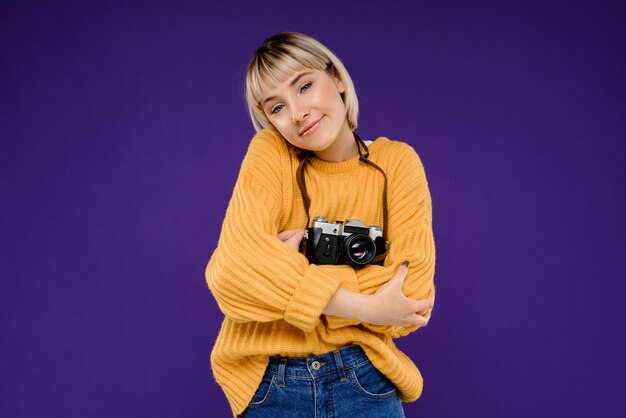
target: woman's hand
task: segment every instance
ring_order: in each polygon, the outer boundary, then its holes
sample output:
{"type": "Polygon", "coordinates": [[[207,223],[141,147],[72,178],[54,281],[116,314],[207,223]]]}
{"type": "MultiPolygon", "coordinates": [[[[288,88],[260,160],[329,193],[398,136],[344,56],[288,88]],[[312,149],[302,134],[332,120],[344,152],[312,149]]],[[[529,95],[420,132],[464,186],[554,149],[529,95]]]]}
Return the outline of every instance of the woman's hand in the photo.
{"type": "Polygon", "coordinates": [[[427,299],[415,300],[406,297],[402,291],[402,286],[408,272],[408,265],[403,263],[398,269],[395,275],[385,284],[378,289],[375,294],[371,295],[369,301],[370,309],[366,309],[364,320],[362,321],[376,325],[388,325],[406,327],[413,325],[417,325],[422,328],[428,324],[434,304],[435,295],[433,290],[430,291],[427,299]]]}
{"type": "Polygon", "coordinates": [[[281,232],[277,235],[279,239],[283,242],[287,244],[297,251],[299,251],[299,247],[305,232],[305,228],[301,228],[297,229],[287,230],[281,232]]]}
{"type": "Polygon", "coordinates": [[[372,295],[363,294],[340,287],[330,300],[322,313],[328,315],[346,318],[354,319],[360,322],[375,325],[383,325],[403,327],[407,327],[415,324],[422,328],[427,325],[431,316],[431,311],[434,305],[434,291],[431,290],[427,299],[415,300],[406,297],[401,290],[408,271],[408,266],[401,265],[395,275],[372,295]]]}

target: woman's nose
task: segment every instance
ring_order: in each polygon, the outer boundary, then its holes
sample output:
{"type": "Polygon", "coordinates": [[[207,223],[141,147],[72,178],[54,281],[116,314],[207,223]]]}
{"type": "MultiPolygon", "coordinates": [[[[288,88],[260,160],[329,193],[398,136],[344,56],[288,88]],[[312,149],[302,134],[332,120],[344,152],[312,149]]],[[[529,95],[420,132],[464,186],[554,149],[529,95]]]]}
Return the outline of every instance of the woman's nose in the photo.
{"type": "Polygon", "coordinates": [[[299,106],[294,104],[292,108],[293,109],[292,114],[293,121],[296,123],[301,122],[305,120],[309,113],[303,106],[299,106]]]}

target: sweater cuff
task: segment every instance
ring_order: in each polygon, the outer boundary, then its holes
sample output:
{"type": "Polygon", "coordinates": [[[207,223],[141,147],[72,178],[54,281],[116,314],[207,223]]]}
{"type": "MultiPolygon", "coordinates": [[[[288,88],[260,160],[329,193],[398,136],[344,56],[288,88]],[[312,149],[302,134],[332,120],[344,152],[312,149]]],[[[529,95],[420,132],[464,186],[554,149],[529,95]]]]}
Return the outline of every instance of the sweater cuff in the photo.
{"type": "MultiPolygon", "coordinates": [[[[350,290],[357,293],[361,293],[360,287],[355,270],[352,266],[346,265],[321,265],[320,268],[329,273],[334,277],[338,279],[340,283],[340,287],[350,290]]],[[[324,315],[326,322],[327,329],[336,329],[360,324],[359,320],[328,315],[324,315]]]]}
{"type": "Polygon", "coordinates": [[[293,295],[286,309],[284,317],[285,321],[307,332],[312,332],[319,322],[322,312],[327,305],[330,299],[336,292],[340,285],[339,280],[327,274],[315,265],[310,265],[308,270],[293,293],[293,295]]]}

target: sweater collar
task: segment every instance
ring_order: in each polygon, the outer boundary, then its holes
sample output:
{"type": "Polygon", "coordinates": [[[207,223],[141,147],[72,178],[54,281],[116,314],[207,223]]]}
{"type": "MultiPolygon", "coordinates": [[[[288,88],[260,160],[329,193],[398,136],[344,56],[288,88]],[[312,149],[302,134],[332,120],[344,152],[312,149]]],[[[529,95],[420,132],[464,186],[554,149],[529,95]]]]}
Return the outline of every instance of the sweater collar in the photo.
{"type": "MultiPolygon", "coordinates": [[[[333,162],[325,161],[314,156],[309,159],[309,164],[317,171],[328,173],[340,173],[352,171],[360,165],[358,154],[347,160],[339,162],[333,162]]],[[[383,137],[379,137],[368,146],[370,152],[374,151],[387,139],[383,137]]]]}

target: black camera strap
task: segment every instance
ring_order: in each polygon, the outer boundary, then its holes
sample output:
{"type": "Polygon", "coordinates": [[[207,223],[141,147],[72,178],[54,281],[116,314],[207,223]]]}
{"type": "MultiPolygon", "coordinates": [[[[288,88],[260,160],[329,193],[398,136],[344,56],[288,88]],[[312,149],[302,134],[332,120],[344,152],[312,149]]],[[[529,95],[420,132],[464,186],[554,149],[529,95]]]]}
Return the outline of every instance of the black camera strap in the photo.
{"type": "MultiPolygon", "coordinates": [[[[366,144],[356,132],[353,132],[359,153],[359,161],[377,170],[382,173],[384,178],[383,201],[383,226],[382,230],[385,238],[387,233],[388,213],[387,190],[387,178],[385,172],[377,165],[369,160],[369,150],[366,144]]],[[[304,167],[309,158],[315,154],[311,151],[305,150],[300,155],[300,163],[297,170],[296,177],[297,183],[302,195],[304,205],[307,217],[307,228],[309,227],[310,219],[309,214],[310,204],[311,202],[307,192],[304,176],[304,167]]]]}

